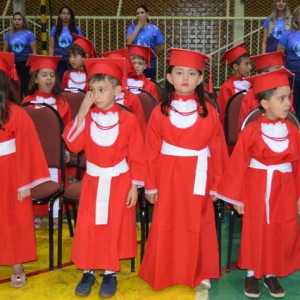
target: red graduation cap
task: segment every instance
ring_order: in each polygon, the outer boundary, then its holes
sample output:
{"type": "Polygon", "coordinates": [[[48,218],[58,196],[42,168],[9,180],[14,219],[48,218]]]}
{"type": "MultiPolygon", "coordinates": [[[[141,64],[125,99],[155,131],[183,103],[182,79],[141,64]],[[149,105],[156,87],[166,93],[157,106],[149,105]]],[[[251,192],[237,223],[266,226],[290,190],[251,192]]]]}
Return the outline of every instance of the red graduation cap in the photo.
{"type": "Polygon", "coordinates": [[[133,77],[137,76],[137,74],[131,60],[129,52],[127,48],[121,48],[123,49],[114,50],[102,53],[102,56],[108,58],[125,58],[126,63],[126,67],[125,69],[126,75],[130,76],[128,77],[133,77]]]}
{"type": "Polygon", "coordinates": [[[88,56],[90,58],[95,58],[97,57],[93,42],[77,34],[73,34],[74,40],[73,44],[75,44],[81,47],[88,56]]]}
{"type": "Polygon", "coordinates": [[[255,64],[256,70],[258,70],[266,68],[273,66],[280,65],[284,65],[284,52],[282,51],[278,51],[274,52],[271,52],[259,55],[253,56],[251,56],[252,61],[253,60],[255,64]]]}
{"type": "Polygon", "coordinates": [[[156,55],[150,47],[146,46],[131,44],[126,44],[127,47],[130,55],[136,55],[141,57],[146,61],[148,69],[149,68],[151,67],[150,61],[151,57],[157,56],[156,55]]]}
{"type": "Polygon", "coordinates": [[[31,67],[31,72],[34,72],[41,69],[45,68],[49,68],[54,70],[55,72],[57,69],[57,65],[61,58],[61,56],[50,56],[38,55],[30,54],[29,58],[26,65],[27,66],[31,67]]]}
{"type": "Polygon", "coordinates": [[[245,77],[246,80],[252,83],[252,86],[254,94],[258,94],[265,91],[275,88],[283,86],[290,86],[289,82],[288,77],[295,75],[284,67],[281,68],[270,72],[269,72],[252,76],[250,77],[245,77]]]}
{"type": "Polygon", "coordinates": [[[15,81],[18,80],[18,77],[15,65],[14,57],[14,53],[12,52],[0,52],[0,69],[6,73],[10,79],[15,81]]]}
{"type": "Polygon", "coordinates": [[[223,55],[220,60],[220,62],[227,60],[228,63],[231,64],[235,61],[241,56],[244,54],[248,53],[248,52],[244,47],[244,45],[247,43],[245,42],[242,43],[231,48],[225,51],[223,55]]]}
{"type": "Polygon", "coordinates": [[[187,67],[195,69],[202,71],[205,65],[205,60],[210,58],[211,57],[203,53],[196,51],[188,50],[177,48],[169,48],[167,51],[171,53],[171,56],[169,62],[169,66],[178,66],[187,67]]]}
{"type": "Polygon", "coordinates": [[[104,74],[109,75],[115,77],[123,86],[124,80],[124,76],[123,76],[125,68],[126,63],[124,58],[93,58],[89,59],[84,59],[84,64],[86,68],[88,78],[90,78],[94,75],[99,74],[104,74]]]}

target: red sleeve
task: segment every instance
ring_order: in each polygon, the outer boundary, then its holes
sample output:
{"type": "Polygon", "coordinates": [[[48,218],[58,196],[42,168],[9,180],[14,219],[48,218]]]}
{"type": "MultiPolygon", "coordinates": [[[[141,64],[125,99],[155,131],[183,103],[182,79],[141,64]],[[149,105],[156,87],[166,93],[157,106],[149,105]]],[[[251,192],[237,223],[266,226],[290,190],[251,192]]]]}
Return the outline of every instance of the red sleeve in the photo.
{"type": "Polygon", "coordinates": [[[147,170],[145,186],[145,190],[149,191],[153,191],[157,189],[155,178],[156,171],[159,163],[158,160],[160,154],[162,142],[163,140],[160,131],[159,124],[160,120],[159,119],[164,117],[160,110],[160,105],[159,105],[153,110],[147,125],[145,142],[145,146],[147,165],[147,170]]]}
{"type": "Polygon", "coordinates": [[[62,89],[68,88],[68,81],[69,75],[69,71],[65,71],[63,75],[62,84],[62,89]]]}

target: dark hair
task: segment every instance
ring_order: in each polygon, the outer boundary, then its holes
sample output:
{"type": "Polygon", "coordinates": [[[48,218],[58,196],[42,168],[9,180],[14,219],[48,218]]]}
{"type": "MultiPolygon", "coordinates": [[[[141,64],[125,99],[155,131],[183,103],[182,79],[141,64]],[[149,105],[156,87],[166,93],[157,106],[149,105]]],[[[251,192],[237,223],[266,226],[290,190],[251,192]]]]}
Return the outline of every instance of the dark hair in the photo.
{"type": "Polygon", "coordinates": [[[68,27],[72,35],[72,33],[74,33],[78,34],[79,33],[76,27],[75,20],[75,16],[73,10],[69,7],[65,5],[66,6],[61,7],[59,10],[56,27],[56,30],[54,38],[55,40],[55,44],[58,40],[58,36],[59,37],[62,31],[63,27],[62,20],[59,15],[62,13],[63,9],[67,9],[69,12],[71,17],[70,20],[68,27]]]}
{"type": "Polygon", "coordinates": [[[94,82],[95,81],[103,81],[107,80],[111,83],[114,88],[117,86],[121,85],[121,84],[118,79],[110,75],[104,74],[96,74],[89,78],[88,80],[88,84],[90,84],[94,82]]]}
{"type": "MultiPolygon", "coordinates": [[[[31,75],[28,87],[28,95],[33,95],[36,90],[38,90],[38,86],[36,82],[37,77],[38,73],[41,70],[36,70],[38,71],[34,71],[31,75]]],[[[52,91],[55,96],[60,96],[60,95],[62,91],[61,85],[57,74],[55,71],[55,83],[53,88],[52,91]]]]}
{"type": "MultiPolygon", "coordinates": [[[[174,86],[167,80],[165,80],[165,87],[166,97],[163,98],[161,106],[161,110],[164,115],[169,116],[169,111],[175,90],[174,86]]],[[[196,100],[198,101],[200,106],[202,106],[203,110],[203,112],[199,113],[200,117],[204,118],[207,117],[208,113],[208,108],[207,110],[204,92],[204,86],[202,81],[195,89],[196,96],[196,100]]],[[[174,67],[175,66],[169,66],[166,72],[171,74],[171,73],[174,67]]],[[[201,70],[200,72],[199,70],[199,74],[202,74],[201,70]]]]}
{"type": "Polygon", "coordinates": [[[233,62],[232,62],[231,66],[233,66],[233,64],[235,64],[240,65],[240,64],[244,58],[250,58],[250,54],[248,52],[244,54],[239,57],[233,62]]]}
{"type": "Polygon", "coordinates": [[[72,53],[73,55],[77,54],[84,58],[88,57],[87,56],[86,52],[84,51],[82,47],[76,44],[71,44],[71,45],[68,50],[68,55],[70,56],[72,53]]]}
{"type": "Polygon", "coordinates": [[[18,11],[14,13],[12,17],[11,22],[10,37],[12,37],[15,32],[15,29],[13,25],[13,20],[16,15],[17,15],[21,17],[23,21],[23,26],[22,31],[26,30],[28,29],[27,22],[25,16],[20,12],[18,11]]]}
{"type": "Polygon", "coordinates": [[[3,126],[8,121],[10,114],[10,112],[9,108],[7,104],[7,99],[8,99],[17,104],[13,93],[12,90],[11,82],[6,74],[3,70],[0,70],[0,129],[4,130],[3,126]]]}
{"type": "MultiPolygon", "coordinates": [[[[139,5],[137,8],[136,6],[136,10],[140,8],[142,8],[147,14],[149,12],[148,8],[144,5],[143,4],[139,5]]],[[[147,17],[147,22],[150,23],[149,17],[148,19],[147,17]]]]}
{"type": "Polygon", "coordinates": [[[263,100],[269,100],[273,95],[277,89],[278,88],[272,88],[274,89],[270,89],[257,94],[256,96],[259,102],[259,103],[263,100]]]}

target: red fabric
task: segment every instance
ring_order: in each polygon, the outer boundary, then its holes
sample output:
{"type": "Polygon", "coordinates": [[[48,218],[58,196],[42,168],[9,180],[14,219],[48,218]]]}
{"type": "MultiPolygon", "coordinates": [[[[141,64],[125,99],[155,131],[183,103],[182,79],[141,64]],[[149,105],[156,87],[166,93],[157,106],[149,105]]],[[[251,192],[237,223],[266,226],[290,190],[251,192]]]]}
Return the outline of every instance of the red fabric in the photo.
{"type": "Polygon", "coordinates": [[[243,78],[239,76],[232,75],[232,76],[227,79],[222,85],[217,98],[217,102],[219,107],[219,115],[221,122],[221,123],[224,128],[225,114],[226,106],[230,98],[236,93],[234,85],[234,81],[238,80],[242,80],[243,78]]]}
{"type": "Polygon", "coordinates": [[[104,111],[96,107],[91,109],[85,119],[85,127],[72,143],[67,138],[68,134],[73,135],[73,126],[76,119],[66,127],[63,137],[70,150],[74,152],[85,150],[87,161],[91,162],[101,167],[111,167],[117,164],[125,158],[127,159],[129,167],[129,172],[123,173],[116,177],[112,178],[110,192],[108,222],[106,225],[95,225],[95,202],[98,183],[98,177],[92,177],[86,173],[83,179],[82,188],[75,234],[71,251],[71,260],[75,263],[76,267],[83,269],[107,269],[116,271],[120,269],[119,259],[135,257],[137,252],[135,208],[128,209],[126,206],[126,199],[133,180],[138,181],[144,181],[146,169],[144,157],[143,142],[141,132],[135,117],[130,113],[116,105],[108,111],[104,111]],[[91,113],[106,113],[108,112],[118,112],[119,118],[119,133],[117,138],[113,145],[104,147],[96,144],[91,137],[91,126],[93,122],[91,118],[91,113]]]}
{"type": "Polygon", "coordinates": [[[4,126],[5,130],[0,130],[0,148],[2,143],[15,138],[16,140],[16,152],[14,153],[0,156],[0,167],[1,195],[0,199],[1,203],[0,218],[0,264],[5,265],[11,265],[31,261],[36,259],[36,248],[31,197],[25,198],[22,202],[17,200],[18,189],[37,185],[37,181],[43,182],[50,180],[50,176],[43,151],[33,123],[31,119],[24,109],[14,104],[9,104],[10,112],[10,116],[8,121],[4,126]]]}
{"type": "Polygon", "coordinates": [[[216,110],[208,104],[208,115],[205,119],[198,117],[195,124],[187,128],[181,129],[174,126],[168,117],[162,114],[160,104],[152,112],[147,129],[145,145],[148,170],[146,179],[145,188],[151,191],[158,190],[158,200],[154,207],[154,212],[152,223],[145,253],[138,276],[150,284],[153,289],[158,290],[176,284],[184,284],[194,288],[204,279],[219,277],[219,258],[215,224],[213,203],[209,193],[215,191],[228,158],[223,131],[216,110]],[[160,153],[163,140],[173,145],[189,149],[199,150],[208,146],[211,155],[208,159],[208,164],[206,196],[193,195],[193,190],[197,157],[183,157],[164,155],[160,153]]]}
{"type": "Polygon", "coordinates": [[[86,79],[85,84],[81,83],[77,83],[73,81],[70,77],[70,73],[75,72],[85,72],[85,70],[83,69],[79,70],[69,70],[65,71],[63,76],[62,83],[62,87],[63,89],[71,87],[76,87],[85,91],[89,91],[89,87],[86,79]],[[73,85],[71,86],[69,85],[71,80],[73,83],[73,85]]]}
{"type": "Polygon", "coordinates": [[[138,76],[137,75],[137,80],[141,80],[145,83],[144,84],[142,88],[142,89],[148,92],[153,96],[157,103],[159,101],[158,98],[159,100],[157,89],[155,83],[150,80],[143,74],[142,74],[138,76]]]}
{"type": "Polygon", "coordinates": [[[300,269],[300,237],[298,221],[297,202],[300,196],[300,171],[299,167],[300,151],[300,141],[299,132],[296,126],[282,119],[279,121],[286,123],[289,133],[289,147],[282,152],[273,152],[262,139],[261,128],[262,123],[273,124],[279,120],[272,121],[262,116],[260,118],[248,124],[241,133],[219,187],[218,194],[227,202],[236,201],[244,204],[244,210],[241,242],[238,261],[238,266],[242,269],[249,269],[254,270],[255,277],[260,278],[267,274],[272,274],[282,277],[300,269]],[[270,198],[270,225],[266,221],[265,199],[266,187],[266,171],[248,167],[251,157],[266,165],[278,164],[292,162],[294,172],[286,173],[274,171],[272,182],[270,198]]]}
{"type": "Polygon", "coordinates": [[[49,94],[44,93],[38,90],[37,89],[34,93],[34,94],[26,96],[23,100],[22,103],[26,103],[28,102],[35,101],[38,95],[39,96],[45,98],[53,97],[57,99],[56,100],[57,110],[63,120],[65,125],[69,123],[71,120],[71,111],[69,103],[60,96],[56,96],[56,98],[55,95],[51,93],[49,94]]]}
{"type": "Polygon", "coordinates": [[[146,121],[142,106],[138,97],[134,94],[128,90],[125,90],[124,93],[124,100],[123,105],[130,109],[131,111],[136,117],[140,126],[141,132],[142,132],[142,136],[145,137],[146,127],[146,121]]]}

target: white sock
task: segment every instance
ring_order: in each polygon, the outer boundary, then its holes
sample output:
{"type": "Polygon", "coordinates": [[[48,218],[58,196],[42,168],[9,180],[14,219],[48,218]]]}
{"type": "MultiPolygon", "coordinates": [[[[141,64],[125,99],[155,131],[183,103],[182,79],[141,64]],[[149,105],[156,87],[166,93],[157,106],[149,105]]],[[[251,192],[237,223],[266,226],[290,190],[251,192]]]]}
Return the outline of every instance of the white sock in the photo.
{"type": "Polygon", "coordinates": [[[254,276],[254,271],[252,270],[247,270],[247,277],[251,277],[254,276]]]}
{"type": "Polygon", "coordinates": [[[94,270],[84,270],[83,274],[84,272],[84,274],[89,273],[94,275],[95,274],[94,270]]]}
{"type": "Polygon", "coordinates": [[[276,277],[276,275],[269,274],[265,276],[267,278],[272,277],[276,277]]]}
{"type": "Polygon", "coordinates": [[[104,273],[104,275],[116,275],[116,272],[115,271],[105,270],[104,273]]]}

